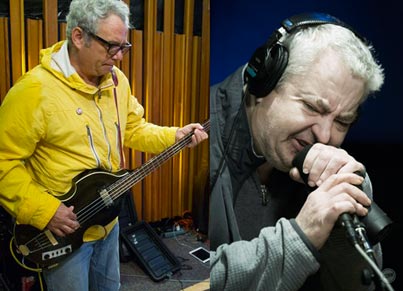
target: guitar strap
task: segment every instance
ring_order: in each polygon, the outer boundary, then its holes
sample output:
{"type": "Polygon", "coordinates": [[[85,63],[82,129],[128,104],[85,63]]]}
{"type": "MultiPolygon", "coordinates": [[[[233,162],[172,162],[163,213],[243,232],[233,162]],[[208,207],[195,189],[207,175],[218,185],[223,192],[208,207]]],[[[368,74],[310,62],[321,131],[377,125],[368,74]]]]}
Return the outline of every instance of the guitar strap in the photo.
{"type": "Polygon", "coordinates": [[[118,105],[117,97],[116,88],[118,84],[118,80],[116,75],[113,69],[112,68],[111,73],[112,77],[115,87],[113,88],[115,104],[117,114],[118,124],[117,122],[118,135],[118,139],[120,162],[120,169],[123,169],[125,166],[123,151],[122,137],[121,134],[120,121],[118,105]]]}

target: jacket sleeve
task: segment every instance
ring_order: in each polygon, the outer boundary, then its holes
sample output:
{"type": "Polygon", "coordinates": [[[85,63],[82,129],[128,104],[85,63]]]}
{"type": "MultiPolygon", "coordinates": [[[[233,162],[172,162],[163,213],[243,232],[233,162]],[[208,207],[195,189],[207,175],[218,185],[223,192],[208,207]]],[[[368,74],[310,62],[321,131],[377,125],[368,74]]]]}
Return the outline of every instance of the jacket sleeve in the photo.
{"type": "Polygon", "coordinates": [[[169,146],[175,143],[175,135],[178,127],[159,126],[145,121],[144,116],[144,108],[135,97],[131,96],[128,106],[129,110],[128,113],[124,139],[125,146],[141,151],[155,154],[159,153],[169,146]]]}
{"type": "Polygon", "coordinates": [[[295,230],[289,221],[285,219],[280,219],[274,227],[266,227],[261,231],[259,236],[251,241],[238,241],[229,245],[227,244],[221,245],[216,252],[211,252],[211,271],[210,269],[211,290],[298,290],[303,284],[308,276],[316,272],[319,268],[319,264],[316,258],[295,230]]]}
{"type": "MultiPolygon", "coordinates": [[[[230,244],[224,244],[217,248],[216,252],[211,251],[211,290],[298,290],[303,286],[310,275],[315,275],[323,290],[331,291],[344,290],[373,290],[374,284],[367,285],[363,284],[362,277],[363,271],[370,268],[368,263],[363,259],[346,238],[344,228],[338,225],[332,231],[325,245],[320,251],[320,255],[313,248],[294,220],[288,220],[281,218],[274,227],[263,228],[258,238],[251,241],[240,241],[230,244]]],[[[373,247],[379,267],[382,267],[382,250],[379,243],[373,247]]],[[[372,188],[367,174],[363,187],[364,192],[372,199],[372,188]]]]}
{"type": "Polygon", "coordinates": [[[59,200],[48,193],[36,183],[26,169],[25,162],[34,151],[40,136],[43,131],[42,124],[43,116],[39,108],[38,100],[32,98],[33,94],[29,94],[19,89],[23,87],[16,85],[9,93],[0,108],[0,203],[19,223],[32,225],[42,230],[47,224],[56,211],[60,204],[59,200]]]}

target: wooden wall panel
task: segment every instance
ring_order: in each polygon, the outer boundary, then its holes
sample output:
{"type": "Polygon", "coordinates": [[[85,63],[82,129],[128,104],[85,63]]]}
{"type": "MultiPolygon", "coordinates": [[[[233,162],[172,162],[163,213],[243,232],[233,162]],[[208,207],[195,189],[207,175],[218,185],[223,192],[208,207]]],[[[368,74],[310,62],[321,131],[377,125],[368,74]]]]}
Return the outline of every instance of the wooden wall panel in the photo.
{"type": "Polygon", "coordinates": [[[209,102],[210,80],[210,0],[205,0],[207,1],[203,1],[202,22],[202,33],[203,37],[201,39],[201,63],[200,72],[201,72],[199,81],[200,87],[200,99],[201,103],[199,107],[200,115],[205,117],[207,119],[209,116],[209,102]]]}
{"type": "MultiPolygon", "coordinates": [[[[154,40],[154,36],[156,29],[157,4],[155,0],[151,0],[144,3],[144,41],[143,62],[144,66],[143,77],[143,101],[142,103],[145,108],[145,119],[152,122],[151,110],[153,105],[151,96],[153,96],[154,90],[153,68],[154,64],[153,54],[154,40]]],[[[154,220],[153,212],[156,210],[156,199],[152,199],[152,194],[155,194],[152,184],[151,177],[155,174],[151,174],[143,180],[143,185],[145,193],[143,196],[144,220],[154,220]]],[[[147,160],[153,156],[145,153],[145,160],[147,160]]]]}
{"type": "Polygon", "coordinates": [[[39,62],[39,53],[43,46],[43,21],[39,19],[26,19],[26,41],[27,39],[26,46],[26,60],[27,70],[29,70],[36,66],[39,62]]]}
{"type": "MultiPolygon", "coordinates": [[[[154,44],[151,51],[153,62],[153,68],[151,69],[153,81],[153,87],[148,98],[147,104],[151,104],[146,108],[150,116],[148,120],[156,124],[161,124],[161,113],[168,111],[161,107],[161,91],[162,86],[161,81],[162,77],[161,64],[162,40],[161,33],[154,31],[153,36],[154,40],[154,44]]],[[[161,183],[163,178],[162,176],[162,172],[166,167],[165,163],[162,167],[154,171],[146,182],[151,184],[151,190],[149,198],[151,199],[151,215],[149,220],[156,220],[159,216],[163,214],[162,209],[167,207],[166,206],[167,197],[172,193],[166,192],[162,193],[161,183]]],[[[154,155],[149,155],[150,157],[154,155]]]]}
{"type": "Polygon", "coordinates": [[[24,10],[24,0],[13,0],[12,3],[10,1],[10,33],[11,37],[10,41],[11,51],[11,58],[12,62],[11,66],[12,78],[12,83],[15,83],[20,76],[25,72],[25,43],[24,10]]]}
{"type": "Polygon", "coordinates": [[[60,24],[59,22],[59,31],[58,36],[59,34],[59,40],[65,40],[66,38],[66,24],[65,22],[61,22],[60,24]]]}
{"type": "MultiPolygon", "coordinates": [[[[194,12],[194,0],[189,0],[185,1],[184,14],[184,23],[185,45],[185,55],[184,72],[185,80],[184,87],[183,110],[182,114],[183,118],[183,124],[187,124],[193,121],[191,117],[191,108],[196,105],[191,102],[193,97],[192,94],[192,80],[195,76],[191,75],[195,67],[192,61],[193,57],[193,42],[194,12]]],[[[193,172],[190,166],[190,155],[192,151],[187,150],[182,153],[183,164],[182,162],[182,172],[188,174],[183,176],[182,183],[180,184],[182,196],[181,207],[185,209],[190,210],[189,198],[193,184],[193,172]]],[[[196,68],[198,71],[200,68],[196,68]]]]}
{"type": "MultiPolygon", "coordinates": [[[[179,125],[183,125],[183,105],[185,77],[184,71],[185,61],[185,36],[177,34],[173,37],[175,38],[174,73],[174,82],[173,109],[172,107],[173,115],[173,120],[174,124],[179,125]]],[[[172,189],[173,193],[179,193],[173,197],[173,204],[172,209],[174,213],[180,213],[181,210],[184,210],[183,203],[183,196],[181,184],[184,183],[183,179],[183,175],[188,175],[183,170],[183,152],[188,150],[189,149],[184,149],[182,153],[181,153],[173,158],[173,165],[172,172],[176,173],[177,177],[173,180],[172,189]]]]}
{"type": "MultiPolygon", "coordinates": [[[[131,33],[131,43],[134,45],[130,53],[130,58],[131,78],[129,79],[132,89],[132,93],[138,100],[143,105],[143,40],[143,31],[133,30],[129,33],[131,33]]],[[[145,191],[143,191],[143,183],[138,183],[132,188],[136,210],[138,217],[142,219],[144,216],[144,201],[145,191]]],[[[144,155],[140,152],[132,151],[131,149],[129,156],[129,162],[128,167],[132,169],[137,167],[143,164],[144,159],[144,155]]]]}
{"type": "Polygon", "coordinates": [[[58,14],[58,1],[52,0],[43,0],[43,5],[44,33],[44,47],[48,47],[54,44],[58,41],[58,24],[57,26],[58,20],[57,16],[58,14]]]}
{"type": "Polygon", "coordinates": [[[10,51],[9,40],[9,35],[8,33],[9,29],[8,22],[8,18],[0,17],[0,75],[0,104],[1,104],[7,92],[10,88],[10,77],[11,71],[10,60],[9,49],[10,51]]]}
{"type": "MultiPolygon", "coordinates": [[[[161,124],[168,125],[173,125],[173,113],[171,109],[173,104],[172,100],[173,96],[173,80],[174,71],[173,73],[174,51],[174,21],[175,5],[174,1],[165,1],[164,6],[164,17],[162,39],[161,78],[161,108],[168,108],[168,110],[160,110],[163,112],[160,117],[161,124]]],[[[161,179],[161,183],[162,195],[164,203],[161,208],[161,213],[162,217],[168,217],[172,215],[173,196],[175,196],[172,187],[174,180],[173,165],[172,160],[169,160],[161,170],[163,174],[163,179],[161,179]]]]}

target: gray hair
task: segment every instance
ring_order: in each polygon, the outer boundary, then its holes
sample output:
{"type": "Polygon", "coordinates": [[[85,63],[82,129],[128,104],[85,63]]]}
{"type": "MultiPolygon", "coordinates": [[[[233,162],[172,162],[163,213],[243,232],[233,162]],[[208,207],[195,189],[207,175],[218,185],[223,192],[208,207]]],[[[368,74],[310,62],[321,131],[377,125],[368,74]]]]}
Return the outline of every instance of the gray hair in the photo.
{"type": "Polygon", "coordinates": [[[95,34],[97,33],[98,25],[99,20],[104,19],[112,15],[117,15],[126,25],[128,29],[130,26],[129,20],[130,12],[126,3],[120,0],[72,0],[70,6],[68,15],[66,17],[67,24],[66,33],[67,41],[71,43],[71,35],[73,28],[78,26],[95,34]]]}
{"type": "Polygon", "coordinates": [[[378,64],[374,57],[374,50],[372,45],[365,43],[351,31],[338,25],[325,24],[316,26],[304,28],[295,33],[289,35],[282,41],[284,46],[288,48],[289,52],[289,59],[288,64],[284,72],[279,81],[277,86],[284,84],[290,76],[304,75],[311,66],[320,53],[328,49],[332,49],[339,54],[343,61],[350,69],[354,76],[361,78],[364,82],[364,94],[362,98],[362,102],[371,94],[379,90],[384,81],[384,75],[382,67],[378,64]]]}

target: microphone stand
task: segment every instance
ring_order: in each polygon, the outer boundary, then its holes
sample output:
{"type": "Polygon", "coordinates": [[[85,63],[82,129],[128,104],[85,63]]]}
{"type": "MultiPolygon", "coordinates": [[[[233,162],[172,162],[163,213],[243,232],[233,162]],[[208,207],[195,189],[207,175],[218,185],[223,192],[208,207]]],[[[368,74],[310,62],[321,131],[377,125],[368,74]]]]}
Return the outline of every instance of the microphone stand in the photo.
{"type": "MultiPolygon", "coordinates": [[[[372,261],[379,267],[375,257],[374,252],[368,240],[364,226],[358,219],[354,219],[355,226],[355,230],[358,238],[365,252],[372,261]]],[[[380,280],[379,276],[376,276],[373,271],[366,269],[367,270],[363,270],[363,276],[362,280],[369,285],[372,281],[374,282],[376,291],[381,290],[385,290],[383,285],[380,280]]]]}
{"type": "Polygon", "coordinates": [[[350,239],[354,246],[363,256],[368,262],[373,270],[363,269],[362,280],[364,284],[369,285],[373,281],[375,285],[375,291],[385,291],[385,284],[388,288],[388,290],[393,290],[392,286],[389,283],[380,270],[374,254],[374,251],[368,238],[366,232],[365,226],[359,219],[355,214],[351,222],[354,226],[355,234],[356,234],[354,239],[350,239]]]}

